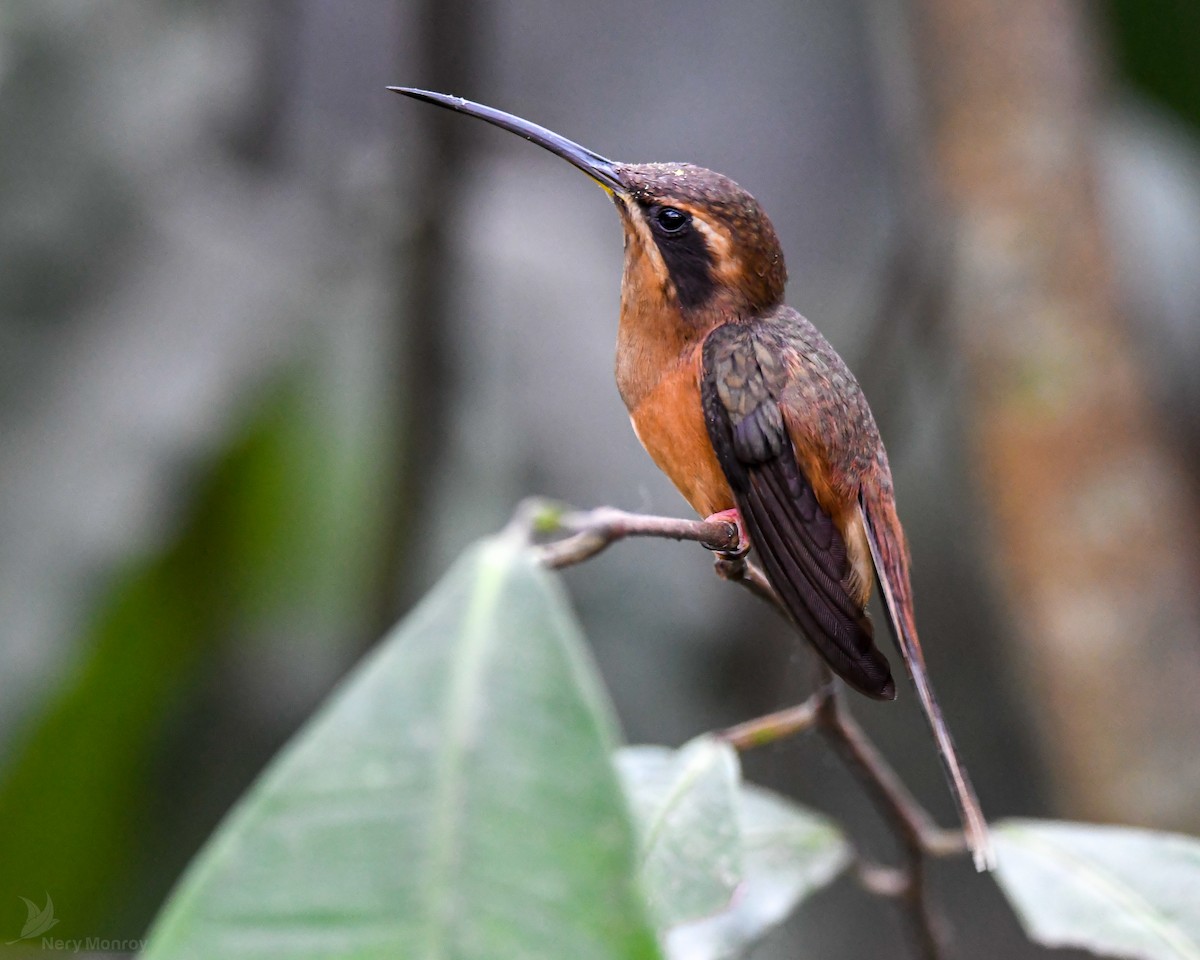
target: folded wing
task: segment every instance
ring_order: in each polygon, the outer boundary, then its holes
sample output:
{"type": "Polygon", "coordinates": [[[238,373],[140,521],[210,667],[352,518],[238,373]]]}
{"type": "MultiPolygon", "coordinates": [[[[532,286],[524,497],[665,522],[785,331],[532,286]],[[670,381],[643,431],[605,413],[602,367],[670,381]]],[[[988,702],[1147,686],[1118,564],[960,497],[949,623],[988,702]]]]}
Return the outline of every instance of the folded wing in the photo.
{"type": "Polygon", "coordinates": [[[701,390],[708,432],[722,468],[730,484],[747,533],[769,579],[792,618],[836,674],[861,692],[879,699],[894,699],[895,689],[887,660],[874,644],[871,621],[849,590],[852,574],[844,539],[830,516],[823,511],[799,463],[778,402],[788,380],[784,364],[757,343],[753,326],[728,324],[714,330],[705,341],[701,390]]]}

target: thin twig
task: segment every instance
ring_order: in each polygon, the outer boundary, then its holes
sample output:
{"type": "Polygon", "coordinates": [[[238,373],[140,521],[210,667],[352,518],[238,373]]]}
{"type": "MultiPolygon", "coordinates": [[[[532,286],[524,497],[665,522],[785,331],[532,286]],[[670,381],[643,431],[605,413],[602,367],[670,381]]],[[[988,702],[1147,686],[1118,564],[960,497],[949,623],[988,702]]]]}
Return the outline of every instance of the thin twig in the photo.
{"type": "MultiPolygon", "coordinates": [[[[717,734],[740,751],[760,746],[809,730],[817,730],[841,757],[863,787],[902,849],[903,864],[895,868],[860,860],[857,873],[861,887],[873,894],[895,901],[903,913],[921,960],[941,960],[945,955],[940,926],[930,907],[926,877],[929,859],[962,853],[967,848],[961,832],[939,829],[923,806],[918,802],[850,713],[842,687],[822,661],[817,690],[802,704],[742,723],[717,734]]],[[[736,551],[739,533],[733,524],[641,515],[605,507],[583,512],[571,511],[544,501],[532,500],[521,505],[512,523],[527,535],[567,533],[565,538],[538,546],[542,563],[556,569],[585,561],[617,541],[630,537],[657,537],[698,542],[717,553],[715,567],[719,577],[744,586],[792,621],[761,568],[736,551]]]]}
{"type": "Polygon", "coordinates": [[[723,579],[740,584],[771,605],[787,620],[791,619],[776,592],[760,568],[747,558],[724,555],[718,555],[715,561],[716,574],[723,579]]]}
{"type": "Polygon", "coordinates": [[[719,736],[739,751],[760,747],[814,728],[820,720],[821,694],[813,694],[801,704],[744,722],[720,732],[719,736]]]}
{"type": "MultiPolygon", "coordinates": [[[[902,868],[889,868],[860,859],[856,878],[867,892],[894,900],[900,907],[921,960],[940,960],[945,954],[942,927],[931,908],[926,881],[928,859],[963,852],[967,846],[961,832],[940,830],[849,712],[843,688],[823,661],[819,661],[820,678],[817,689],[803,704],[746,722],[723,732],[722,736],[740,750],[760,746],[814,728],[825,738],[855,775],[896,838],[905,859],[902,868]]],[[[791,620],[763,573],[751,561],[717,559],[717,575],[745,586],[791,620]]]]}
{"type": "Polygon", "coordinates": [[[542,564],[553,569],[564,568],[588,560],[614,543],[630,537],[650,537],[697,542],[711,550],[732,554],[738,547],[738,530],[734,524],[723,521],[709,522],[636,514],[609,507],[601,507],[586,511],[569,511],[546,501],[530,500],[519,508],[517,517],[524,515],[535,533],[569,533],[568,537],[538,547],[542,564]]]}
{"type": "Polygon", "coordinates": [[[933,960],[943,956],[940,925],[930,908],[925,880],[927,859],[962,852],[965,848],[961,833],[940,830],[850,714],[844,695],[844,689],[821,663],[822,681],[818,689],[802,704],[723,730],[719,736],[740,750],[761,746],[815,728],[832,746],[861,783],[899,843],[906,863],[900,868],[890,868],[860,859],[857,876],[861,886],[870,893],[895,900],[901,908],[922,958],[933,960]]]}
{"type": "MultiPolygon", "coordinates": [[[[931,911],[926,883],[927,858],[942,853],[941,836],[928,814],[911,793],[850,714],[844,700],[844,690],[825,669],[829,682],[822,687],[827,691],[820,704],[817,728],[855,775],[898,841],[903,853],[904,865],[896,874],[895,881],[886,891],[900,906],[922,956],[928,960],[935,960],[943,955],[939,926],[931,911]]],[[[863,875],[867,889],[880,890],[873,884],[872,867],[863,875]]]]}

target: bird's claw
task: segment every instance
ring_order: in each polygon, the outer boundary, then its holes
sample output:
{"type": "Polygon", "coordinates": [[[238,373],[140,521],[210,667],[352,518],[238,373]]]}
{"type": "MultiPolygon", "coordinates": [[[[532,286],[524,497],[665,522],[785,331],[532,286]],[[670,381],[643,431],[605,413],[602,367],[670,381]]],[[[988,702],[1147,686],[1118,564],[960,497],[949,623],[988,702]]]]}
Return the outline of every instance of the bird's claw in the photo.
{"type": "Polygon", "coordinates": [[[737,544],[735,548],[728,550],[717,549],[713,551],[726,559],[739,559],[745,556],[750,548],[750,542],[747,536],[738,511],[735,507],[715,513],[705,518],[705,522],[712,523],[727,523],[733,525],[737,533],[737,544]]]}

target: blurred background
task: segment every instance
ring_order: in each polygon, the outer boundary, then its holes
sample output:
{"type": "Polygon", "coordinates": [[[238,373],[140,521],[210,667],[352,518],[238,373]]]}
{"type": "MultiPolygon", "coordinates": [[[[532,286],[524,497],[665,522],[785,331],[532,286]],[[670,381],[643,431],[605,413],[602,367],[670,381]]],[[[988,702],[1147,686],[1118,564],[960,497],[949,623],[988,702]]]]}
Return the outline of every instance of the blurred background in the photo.
{"type": "MultiPolygon", "coordinates": [[[[582,4],[541,0],[262,0],[5,0],[0,26],[0,943],[19,935],[28,899],[54,898],[57,937],[138,938],[184,865],[249,781],[334,684],[471,540],[500,528],[525,494],[674,515],[688,509],[636,444],[611,378],[622,234],[606,198],[573,169],[512,136],[384,92],[394,82],[462,94],[529,117],[618,160],[690,160],[733,175],[771,212],[790,263],[789,301],[818,324],[859,374],[888,444],[914,560],[919,623],[943,702],[989,815],[1055,816],[1200,831],[1200,641],[1200,376],[1200,7],[1188,0],[873,0],[582,4]]],[[[631,542],[568,574],[567,581],[631,741],[671,743],[802,699],[810,657],[772,614],[713,577],[703,549],[631,542]]],[[[811,901],[756,957],[878,958],[902,935],[895,916],[844,881],[811,901]]],[[[749,775],[846,819],[881,858],[888,842],[853,784],[820,744],[801,739],[746,758],[749,775]]],[[[935,877],[963,957],[1034,957],[1000,898],[963,863],[946,863],[935,877]]],[[[897,705],[856,702],[855,710],[922,799],[947,824],[954,816],[927,733],[905,688],[897,705]]]]}

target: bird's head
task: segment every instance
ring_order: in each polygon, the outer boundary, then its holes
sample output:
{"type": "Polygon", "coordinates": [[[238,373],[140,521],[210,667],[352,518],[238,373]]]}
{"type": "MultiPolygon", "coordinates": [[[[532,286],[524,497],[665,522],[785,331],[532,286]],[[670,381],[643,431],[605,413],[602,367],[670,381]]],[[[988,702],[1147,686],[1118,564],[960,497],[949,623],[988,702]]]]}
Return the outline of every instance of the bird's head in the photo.
{"type": "Polygon", "coordinates": [[[613,164],[621,189],[611,189],[626,231],[626,284],[637,282],[640,296],[662,296],[686,313],[716,309],[756,315],[782,302],[787,273],[780,245],[770,220],[754,197],[726,176],[698,166],[677,163],[613,164]]]}
{"type": "Polygon", "coordinates": [[[551,131],[523,119],[461,98],[411,88],[391,87],[393,91],[483,119],[538,144],[582,170],[609,193],[619,210],[625,231],[626,255],[622,297],[676,310],[685,318],[717,312],[725,316],[760,314],[782,303],[787,269],[773,225],[754,197],[726,176],[698,166],[676,163],[625,164],[611,161],[551,131]]]}

